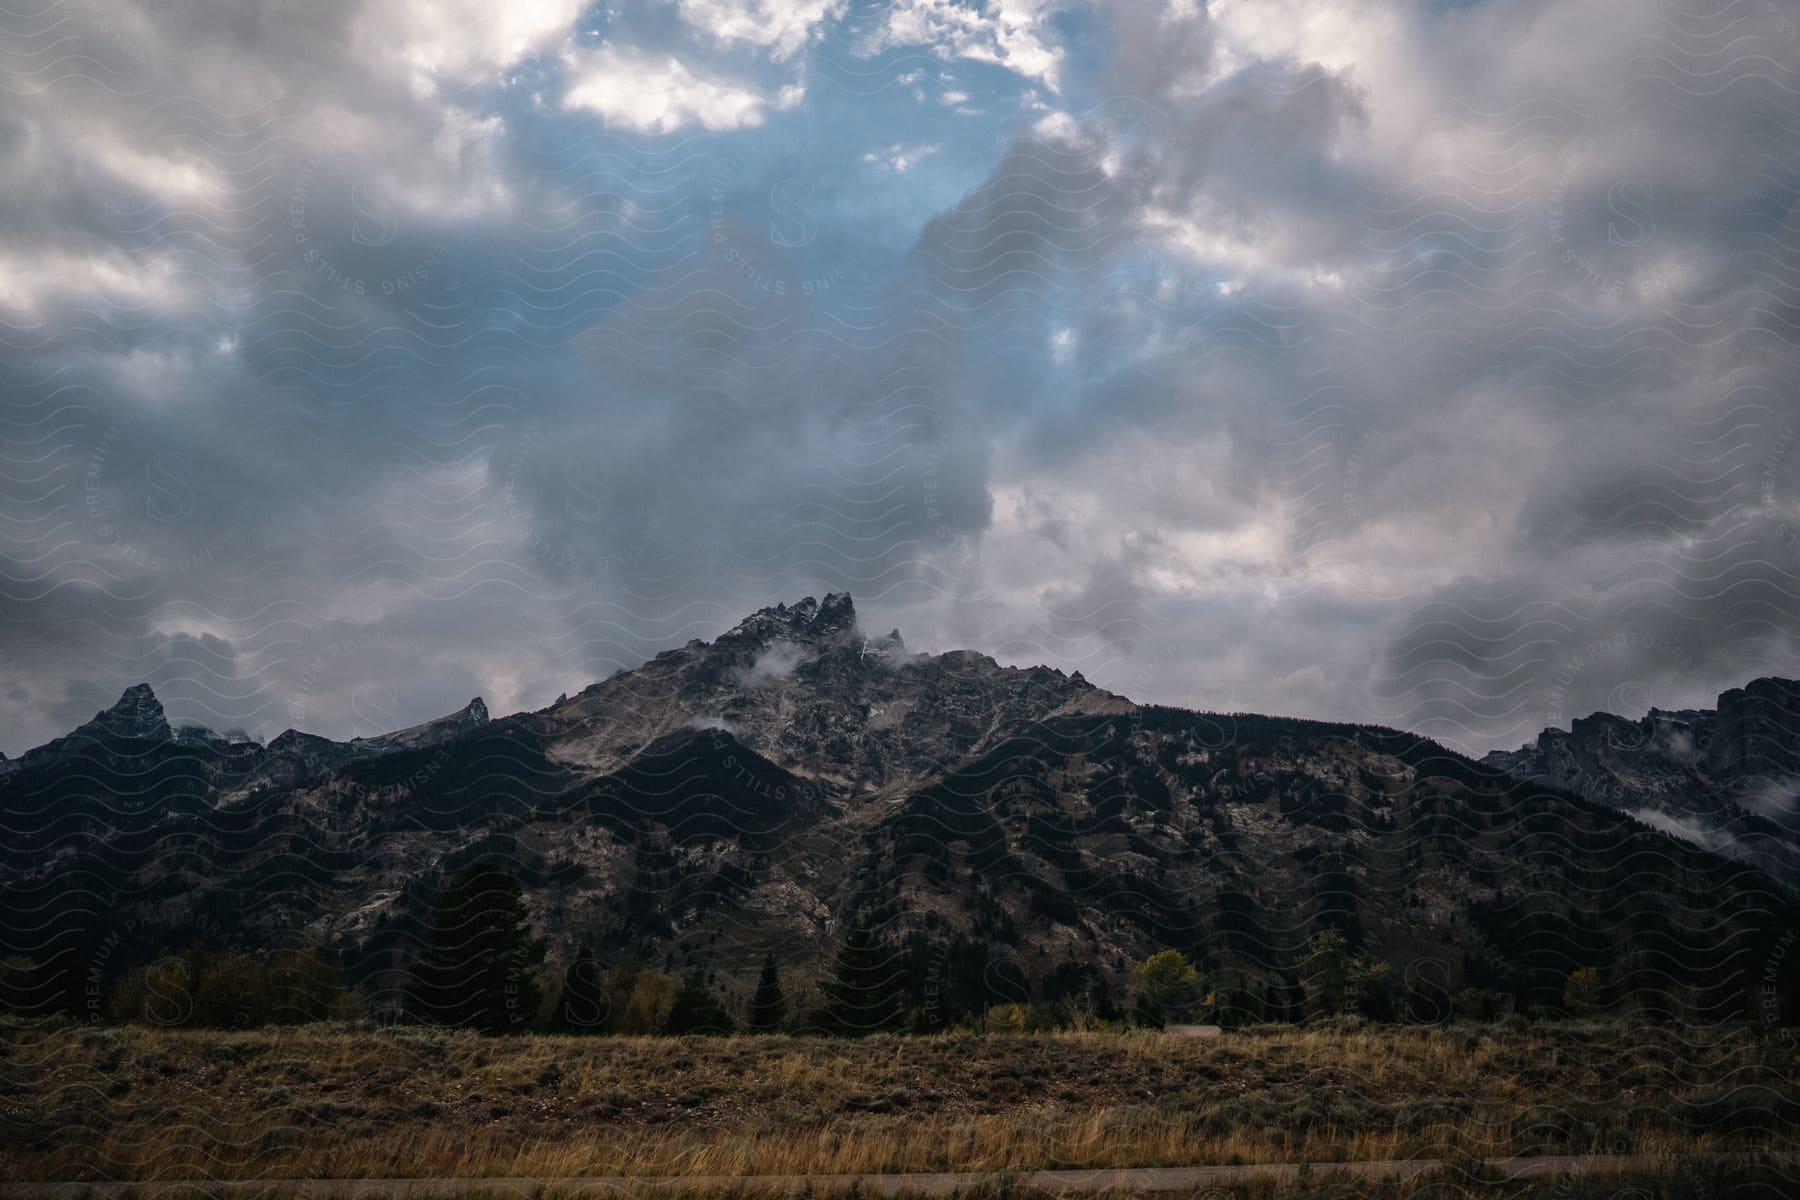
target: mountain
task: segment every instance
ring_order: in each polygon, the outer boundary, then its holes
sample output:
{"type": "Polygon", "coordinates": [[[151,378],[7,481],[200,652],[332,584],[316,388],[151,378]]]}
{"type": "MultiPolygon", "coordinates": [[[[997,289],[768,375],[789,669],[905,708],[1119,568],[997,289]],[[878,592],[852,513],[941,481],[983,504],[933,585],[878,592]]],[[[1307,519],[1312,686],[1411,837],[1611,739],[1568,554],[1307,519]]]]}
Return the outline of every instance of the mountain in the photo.
{"type": "Polygon", "coordinates": [[[1679,995],[1705,1013],[1761,1012],[1764,977],[1792,972],[1779,947],[1797,913],[1772,879],[1563,788],[1519,780],[1412,735],[1374,727],[1142,706],[1050,667],[1009,668],[978,652],[912,653],[898,633],[865,636],[847,594],[762,609],[711,641],[691,641],[538,711],[491,718],[482,703],[399,733],[341,743],[289,730],[267,744],[173,733],[146,687],[73,734],[23,757],[0,780],[0,952],[70,963],[90,1007],[106,981],[165,948],[323,944],[339,952],[378,1007],[390,1005],[432,900],[452,874],[477,861],[499,861],[521,881],[532,922],[562,960],[586,944],[606,960],[630,953],[747,982],[770,951],[803,976],[817,973],[850,930],[874,930],[905,955],[915,1005],[953,1015],[1009,1000],[1076,993],[1096,979],[1122,986],[1134,961],[1163,946],[1191,952],[1208,971],[1257,971],[1289,992],[1308,937],[1338,929],[1365,955],[1393,963],[1411,991],[1439,1003],[1466,986],[1505,992],[1522,1004],[1554,1003],[1571,968],[1597,966],[1617,990],[1679,995]]]}
{"type": "Polygon", "coordinates": [[[354,738],[347,746],[352,757],[401,750],[423,749],[452,742],[488,721],[490,716],[483,700],[477,696],[457,712],[397,731],[368,738],[354,738]]]}
{"type": "Polygon", "coordinates": [[[1602,712],[1573,721],[1570,730],[1545,729],[1534,742],[1514,751],[1491,751],[1482,762],[1518,777],[1573,791],[1594,802],[1623,811],[1690,842],[1769,872],[1800,896],[1800,681],[1768,677],[1720,694],[1713,709],[1671,711],[1654,709],[1637,721],[1602,712]]]}
{"type": "Polygon", "coordinates": [[[15,770],[25,766],[79,754],[89,749],[104,749],[115,744],[137,742],[160,742],[172,739],[177,735],[167,720],[160,702],[148,684],[138,684],[126,689],[116,703],[63,737],[30,751],[6,765],[15,770]]]}
{"type": "Polygon", "coordinates": [[[1048,667],[1004,668],[987,656],[959,650],[933,657],[909,654],[898,631],[868,639],[859,632],[850,596],[839,594],[761,610],[710,643],[694,642],[658,655],[640,669],[597,684],[537,715],[559,758],[595,771],[615,770],[654,738],[690,729],[720,729],[820,787],[855,794],[930,774],[1022,723],[1073,715],[1129,712],[1130,702],[1048,667]]]}

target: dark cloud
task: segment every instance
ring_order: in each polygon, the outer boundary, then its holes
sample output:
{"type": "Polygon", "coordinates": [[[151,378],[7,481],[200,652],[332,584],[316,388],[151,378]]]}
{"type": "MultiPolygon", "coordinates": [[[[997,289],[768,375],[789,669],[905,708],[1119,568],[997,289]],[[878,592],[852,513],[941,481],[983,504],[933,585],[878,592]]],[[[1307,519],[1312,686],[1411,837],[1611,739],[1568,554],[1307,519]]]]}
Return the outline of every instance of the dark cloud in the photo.
{"type": "Polygon", "coordinates": [[[1800,489],[1794,341],[1800,239],[1799,42],[1772,8],[1740,3],[1727,23],[1665,3],[1093,5],[1004,31],[988,13],[952,30],[903,4],[884,14],[797,3],[754,23],[730,3],[586,8],[575,2],[103,3],[8,19],[0,68],[0,661],[9,753],[63,731],[140,678],[167,695],[172,716],[272,735],[289,725],[345,736],[454,710],[480,691],[497,710],[536,705],[774,600],[839,589],[920,649],[967,645],[1072,669],[1145,700],[1389,721],[1479,750],[1595,708],[1697,703],[1751,675],[1793,670],[1800,489]]]}

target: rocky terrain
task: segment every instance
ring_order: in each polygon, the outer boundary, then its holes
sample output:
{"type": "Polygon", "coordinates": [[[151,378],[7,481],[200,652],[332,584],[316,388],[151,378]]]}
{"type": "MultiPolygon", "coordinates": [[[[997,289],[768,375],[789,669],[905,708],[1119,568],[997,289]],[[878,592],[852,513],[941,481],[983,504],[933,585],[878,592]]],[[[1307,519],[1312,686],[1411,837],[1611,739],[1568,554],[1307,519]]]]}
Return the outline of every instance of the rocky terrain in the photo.
{"type": "Polygon", "coordinates": [[[1637,721],[1602,712],[1572,722],[1571,730],[1544,729],[1534,744],[1486,755],[1483,762],[1518,778],[1557,786],[1632,815],[1688,841],[1769,872],[1800,896],[1800,681],[1769,677],[1721,693],[1713,710],[1654,710],[1637,721]]]}
{"type": "Polygon", "coordinates": [[[341,743],[289,730],[266,745],[169,725],[152,691],[139,685],[78,731],[5,764],[0,780],[0,952],[77,961],[86,991],[164,949],[320,944],[339,952],[378,1007],[414,951],[424,913],[450,873],[487,858],[516,873],[554,961],[587,944],[604,959],[630,952],[741,978],[771,951],[793,967],[815,970],[849,929],[873,929],[907,954],[918,995],[965,1008],[1124,980],[1132,962],[1158,947],[1182,948],[1212,971],[1257,970],[1288,981],[1309,935],[1339,929],[1365,957],[1391,962],[1420,993],[1489,988],[1523,1003],[1554,1003],[1571,968],[1594,965],[1618,988],[1678,992],[1705,1012],[1749,1011],[1796,913],[1771,878],[1557,786],[1523,782],[1416,737],[1379,728],[1141,706],[1048,667],[1008,668],[979,653],[911,654],[898,633],[865,636],[848,595],[762,609],[711,642],[692,641],[537,712],[492,718],[478,699],[454,715],[393,734],[341,743]]]}

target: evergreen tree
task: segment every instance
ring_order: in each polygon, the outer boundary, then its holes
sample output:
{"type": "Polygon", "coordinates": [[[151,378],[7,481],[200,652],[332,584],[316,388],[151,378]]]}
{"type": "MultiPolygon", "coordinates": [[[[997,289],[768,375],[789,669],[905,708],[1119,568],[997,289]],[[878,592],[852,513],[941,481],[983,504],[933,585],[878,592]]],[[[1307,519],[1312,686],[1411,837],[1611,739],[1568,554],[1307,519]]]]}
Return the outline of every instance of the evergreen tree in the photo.
{"type": "Polygon", "coordinates": [[[1400,1002],[1399,982],[1390,964],[1383,962],[1365,962],[1359,961],[1354,968],[1353,982],[1357,995],[1357,1005],[1364,1015],[1378,1022],[1392,1022],[1398,1019],[1400,1002]]]}
{"type": "Polygon", "coordinates": [[[1332,1016],[1344,1012],[1353,1000],[1354,966],[1345,937],[1334,931],[1326,931],[1315,935],[1308,944],[1308,953],[1299,966],[1307,998],[1320,1015],[1332,1016]]]}
{"type": "Polygon", "coordinates": [[[722,1005],[707,986],[704,972],[694,968],[686,973],[672,1003],[664,1032],[676,1036],[690,1034],[726,1034],[731,1032],[732,1022],[722,1005]]]}
{"type": "Polygon", "coordinates": [[[600,970],[589,948],[583,945],[565,969],[561,994],[556,1016],[556,1027],[563,1032],[585,1034],[601,1032],[607,1022],[608,1006],[600,970]]]}
{"type": "Polygon", "coordinates": [[[1096,974],[1090,983],[1087,996],[1089,1011],[1093,1020],[1104,1022],[1118,1021],[1122,1015],[1114,1002],[1109,988],[1104,978],[1096,974]]]}
{"type": "Polygon", "coordinates": [[[1215,1017],[1217,1023],[1226,1028],[1234,1028],[1259,1022],[1263,1019],[1261,994],[1246,973],[1240,971],[1226,975],[1219,989],[1215,1017]]]}
{"type": "Polygon", "coordinates": [[[544,946],[530,936],[518,882],[496,865],[479,863],[456,878],[441,894],[432,909],[424,945],[413,964],[407,987],[407,1012],[416,1020],[495,1033],[524,1029],[539,1009],[538,989],[531,970],[543,959],[544,946]]]}
{"type": "Polygon", "coordinates": [[[904,989],[897,955],[868,930],[856,930],[848,935],[838,952],[833,979],[825,985],[828,1027],[834,1032],[846,1036],[860,1036],[898,1028],[904,1016],[904,989]]]}
{"type": "Polygon", "coordinates": [[[778,1031],[784,1023],[786,1012],[785,998],[781,988],[777,963],[771,953],[766,957],[750,1004],[748,1025],[751,1031],[766,1034],[778,1031]]]}

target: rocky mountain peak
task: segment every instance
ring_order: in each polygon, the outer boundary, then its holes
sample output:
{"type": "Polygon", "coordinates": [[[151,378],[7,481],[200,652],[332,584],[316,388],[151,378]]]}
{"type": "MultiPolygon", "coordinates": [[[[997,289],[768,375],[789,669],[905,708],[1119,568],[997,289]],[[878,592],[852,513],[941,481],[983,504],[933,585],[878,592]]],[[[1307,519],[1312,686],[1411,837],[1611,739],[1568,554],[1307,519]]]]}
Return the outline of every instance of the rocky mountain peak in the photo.
{"type": "Polygon", "coordinates": [[[774,641],[819,642],[833,640],[855,632],[858,625],[852,595],[845,593],[827,593],[822,600],[809,596],[790,606],[784,602],[758,610],[718,639],[722,643],[745,641],[769,642],[774,641]]]}
{"type": "Polygon", "coordinates": [[[0,774],[10,774],[15,767],[52,762],[68,756],[89,754],[96,749],[121,749],[135,753],[135,748],[117,744],[146,742],[159,743],[173,742],[177,735],[167,720],[162,706],[149,684],[135,684],[124,690],[118,701],[66,735],[28,751],[19,760],[10,760],[0,774]]]}
{"type": "Polygon", "coordinates": [[[482,698],[476,697],[454,713],[397,731],[372,737],[355,737],[348,745],[357,753],[382,752],[401,749],[423,749],[453,740],[468,731],[488,723],[490,715],[482,698]]]}
{"type": "Polygon", "coordinates": [[[1800,828],[1800,815],[1791,799],[1800,776],[1800,682],[1766,676],[1719,694],[1716,709],[1652,710],[1635,720],[1602,711],[1572,721],[1568,731],[1551,728],[1517,750],[1490,752],[1482,761],[1515,777],[1569,789],[1730,857],[1766,869],[1800,894],[1800,847],[1791,835],[1800,828]]]}
{"type": "Polygon", "coordinates": [[[1020,725],[1058,715],[1129,711],[1131,702],[1047,667],[1003,668],[992,657],[964,649],[926,655],[909,650],[898,628],[877,637],[862,634],[851,595],[830,593],[759,609],[710,643],[696,641],[658,655],[640,669],[622,672],[534,716],[562,759],[595,770],[614,770],[660,737],[697,727],[728,729],[742,744],[777,765],[856,795],[925,778],[1020,725]]]}
{"type": "Polygon", "coordinates": [[[883,636],[866,639],[864,652],[893,657],[907,654],[907,649],[899,629],[895,628],[883,636]]]}
{"type": "Polygon", "coordinates": [[[171,739],[173,733],[160,702],[149,684],[141,683],[126,688],[114,706],[100,712],[90,721],[75,731],[77,735],[112,738],[126,738],[161,741],[171,739]]]}
{"type": "Polygon", "coordinates": [[[289,727],[269,742],[267,747],[272,753],[281,754],[299,753],[312,748],[330,747],[343,745],[321,736],[308,733],[289,727]]]}

